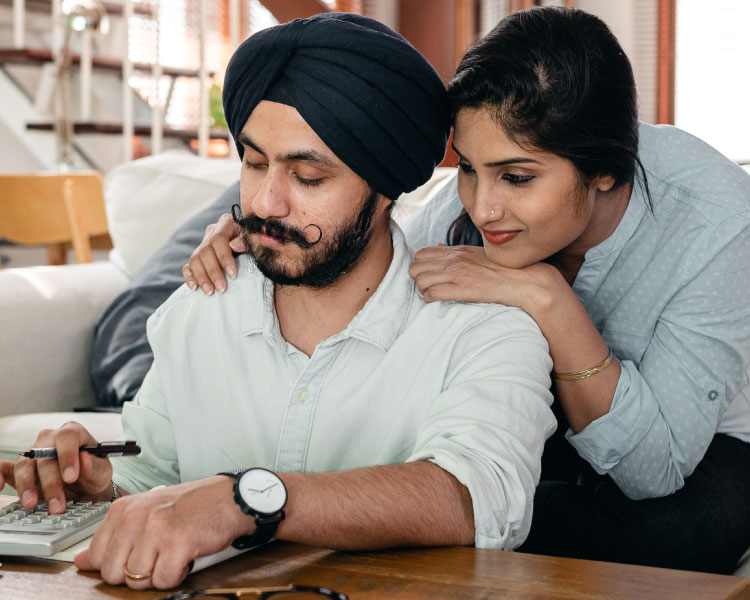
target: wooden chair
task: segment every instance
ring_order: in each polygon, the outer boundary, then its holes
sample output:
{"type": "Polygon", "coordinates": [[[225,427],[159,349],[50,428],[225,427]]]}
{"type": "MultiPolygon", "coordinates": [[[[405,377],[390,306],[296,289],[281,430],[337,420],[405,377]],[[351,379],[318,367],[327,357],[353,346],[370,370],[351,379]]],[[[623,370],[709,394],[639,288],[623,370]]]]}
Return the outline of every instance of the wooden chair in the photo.
{"type": "Polygon", "coordinates": [[[77,262],[91,262],[92,237],[97,246],[111,249],[104,204],[102,178],[96,170],[68,173],[0,174],[0,236],[16,243],[32,245],[47,245],[48,264],[65,264],[66,248],[72,246],[77,262]]]}

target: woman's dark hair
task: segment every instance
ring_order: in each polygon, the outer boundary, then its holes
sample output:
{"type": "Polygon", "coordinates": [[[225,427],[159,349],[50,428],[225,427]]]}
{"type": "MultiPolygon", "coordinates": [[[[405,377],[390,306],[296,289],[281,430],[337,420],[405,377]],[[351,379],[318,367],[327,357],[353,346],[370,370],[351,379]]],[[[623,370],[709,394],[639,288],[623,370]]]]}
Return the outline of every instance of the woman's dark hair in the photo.
{"type": "MultiPolygon", "coordinates": [[[[585,182],[598,175],[611,175],[615,180],[615,188],[633,182],[638,165],[648,194],[645,172],[638,156],[638,124],[636,90],[631,64],[612,32],[599,18],[581,10],[556,7],[545,7],[516,12],[505,18],[488,34],[467,52],[448,88],[453,121],[461,108],[488,108],[509,138],[520,145],[540,149],[570,160],[585,182]]],[[[464,210],[448,231],[448,243],[481,245],[481,237],[464,210]]]]}

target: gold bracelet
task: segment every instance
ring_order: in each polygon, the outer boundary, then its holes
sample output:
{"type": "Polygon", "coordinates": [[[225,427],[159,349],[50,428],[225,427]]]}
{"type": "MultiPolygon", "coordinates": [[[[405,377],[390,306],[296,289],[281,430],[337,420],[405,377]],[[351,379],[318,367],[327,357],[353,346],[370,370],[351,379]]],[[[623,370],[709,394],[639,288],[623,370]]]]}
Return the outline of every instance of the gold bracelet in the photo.
{"type": "Polygon", "coordinates": [[[614,356],[611,350],[605,359],[593,367],[588,369],[576,372],[560,373],[552,372],[554,379],[570,381],[584,379],[596,374],[604,370],[612,363],[614,356]]]}

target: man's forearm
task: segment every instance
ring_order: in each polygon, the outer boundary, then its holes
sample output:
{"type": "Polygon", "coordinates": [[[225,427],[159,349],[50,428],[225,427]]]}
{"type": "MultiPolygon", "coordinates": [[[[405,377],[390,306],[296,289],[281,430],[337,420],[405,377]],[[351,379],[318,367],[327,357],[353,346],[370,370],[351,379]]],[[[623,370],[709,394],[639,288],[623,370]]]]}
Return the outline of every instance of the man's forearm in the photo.
{"type": "Polygon", "coordinates": [[[474,541],[474,524],[472,502],[468,490],[449,473],[433,463],[419,462],[362,468],[322,474],[290,473],[280,474],[288,489],[286,516],[275,537],[287,540],[339,549],[372,549],[408,545],[471,545],[474,541]]]}

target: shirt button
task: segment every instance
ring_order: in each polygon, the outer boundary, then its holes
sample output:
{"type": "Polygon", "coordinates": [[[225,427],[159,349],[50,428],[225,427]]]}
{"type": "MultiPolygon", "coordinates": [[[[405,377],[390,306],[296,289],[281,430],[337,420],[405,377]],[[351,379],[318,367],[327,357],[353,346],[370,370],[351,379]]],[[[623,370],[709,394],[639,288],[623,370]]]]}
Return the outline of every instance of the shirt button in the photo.
{"type": "Polygon", "coordinates": [[[718,395],[718,392],[715,390],[711,390],[708,394],[708,399],[712,401],[717,399],[718,395]]]}
{"type": "Polygon", "coordinates": [[[300,402],[304,402],[308,399],[309,395],[307,391],[303,390],[298,393],[298,399],[300,402]]]}

